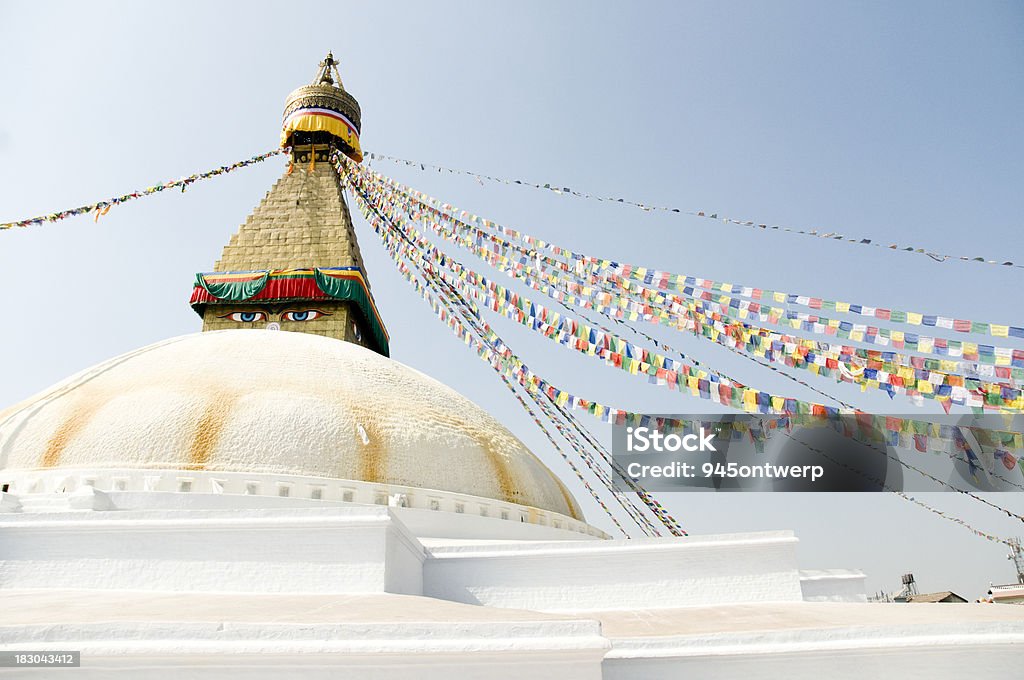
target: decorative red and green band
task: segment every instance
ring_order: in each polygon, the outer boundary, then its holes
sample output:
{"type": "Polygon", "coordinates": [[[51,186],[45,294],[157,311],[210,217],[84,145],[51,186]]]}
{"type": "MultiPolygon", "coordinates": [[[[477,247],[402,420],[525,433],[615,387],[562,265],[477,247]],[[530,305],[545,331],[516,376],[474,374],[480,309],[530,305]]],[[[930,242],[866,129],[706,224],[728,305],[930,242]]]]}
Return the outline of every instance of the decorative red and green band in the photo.
{"type": "Polygon", "coordinates": [[[361,270],[357,267],[291,269],[197,273],[190,303],[200,314],[203,306],[210,304],[276,302],[291,300],[345,300],[353,302],[359,309],[370,327],[377,349],[385,356],[389,356],[389,337],[369,290],[361,270]]]}

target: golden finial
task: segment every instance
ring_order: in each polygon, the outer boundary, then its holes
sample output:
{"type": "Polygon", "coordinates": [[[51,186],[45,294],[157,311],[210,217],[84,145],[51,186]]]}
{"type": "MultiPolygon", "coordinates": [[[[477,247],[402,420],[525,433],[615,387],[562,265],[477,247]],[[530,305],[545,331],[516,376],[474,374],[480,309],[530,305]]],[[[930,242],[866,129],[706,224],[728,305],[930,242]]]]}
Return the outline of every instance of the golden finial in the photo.
{"type": "Polygon", "coordinates": [[[343,88],[338,69],[338,61],[334,59],[332,52],[328,52],[326,58],[319,63],[320,70],[313,84],[335,85],[335,81],[337,81],[337,87],[343,88]]]}
{"type": "Polygon", "coordinates": [[[359,105],[355,98],[344,89],[338,69],[339,61],[335,59],[332,52],[328,52],[325,59],[321,61],[314,81],[293,91],[286,100],[283,116],[281,143],[282,147],[293,147],[293,160],[302,162],[326,160],[335,147],[357,162],[363,160],[359,145],[359,136],[361,128],[361,114],[359,105]]]}

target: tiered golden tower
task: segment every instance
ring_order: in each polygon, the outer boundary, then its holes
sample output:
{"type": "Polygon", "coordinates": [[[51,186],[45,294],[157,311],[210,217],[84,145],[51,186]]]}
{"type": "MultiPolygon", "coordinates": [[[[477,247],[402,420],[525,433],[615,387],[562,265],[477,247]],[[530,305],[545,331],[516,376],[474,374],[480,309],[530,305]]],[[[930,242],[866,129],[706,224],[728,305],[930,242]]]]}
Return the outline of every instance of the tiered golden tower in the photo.
{"type": "Polygon", "coordinates": [[[339,175],[330,159],[339,152],[358,162],[362,158],[359,142],[361,115],[358,102],[342,88],[336,62],[330,53],[322,63],[314,83],[298,88],[287,97],[280,143],[292,153],[289,167],[226,245],[212,272],[197,274],[191,305],[203,317],[203,331],[236,328],[250,328],[314,333],[356,343],[388,356],[388,337],[373,300],[339,175]]]}

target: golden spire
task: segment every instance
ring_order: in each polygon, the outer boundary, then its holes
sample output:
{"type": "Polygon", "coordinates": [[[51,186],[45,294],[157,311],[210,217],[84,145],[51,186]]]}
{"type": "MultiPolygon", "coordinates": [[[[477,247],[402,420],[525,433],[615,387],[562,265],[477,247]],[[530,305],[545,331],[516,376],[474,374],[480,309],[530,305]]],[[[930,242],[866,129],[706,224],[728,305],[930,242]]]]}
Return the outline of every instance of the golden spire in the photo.
{"type": "Polygon", "coordinates": [[[316,146],[335,148],[357,162],[363,160],[359,139],[361,128],[361,111],[357,100],[343,88],[338,70],[338,62],[330,51],[321,63],[313,83],[294,90],[287,98],[283,116],[281,147],[292,147],[293,155],[297,149],[316,146]]]}
{"type": "Polygon", "coordinates": [[[372,296],[339,175],[330,160],[337,151],[358,159],[359,103],[336,84],[337,62],[330,52],[320,64],[319,82],[299,88],[288,97],[285,110],[286,143],[292,148],[293,162],[231,239],[211,272],[198,274],[191,304],[203,318],[203,331],[236,328],[268,328],[317,334],[364,345],[387,356],[388,338],[372,296]],[[347,118],[344,127],[336,116],[347,118]]]}

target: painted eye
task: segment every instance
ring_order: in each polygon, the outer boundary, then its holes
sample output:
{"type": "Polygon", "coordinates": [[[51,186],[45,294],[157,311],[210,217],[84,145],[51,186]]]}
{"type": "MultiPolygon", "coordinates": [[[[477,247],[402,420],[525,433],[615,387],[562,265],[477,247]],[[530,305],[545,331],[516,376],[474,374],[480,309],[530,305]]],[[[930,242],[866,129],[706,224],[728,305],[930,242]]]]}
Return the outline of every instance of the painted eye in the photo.
{"type": "Polygon", "coordinates": [[[329,315],[317,310],[303,310],[301,311],[287,311],[282,314],[282,319],[286,321],[302,322],[311,321],[322,316],[326,316],[329,315]]]}
{"type": "Polygon", "coordinates": [[[233,312],[222,316],[219,318],[226,318],[232,321],[244,323],[250,323],[266,320],[266,313],[261,311],[244,311],[242,312],[233,312]]]}

